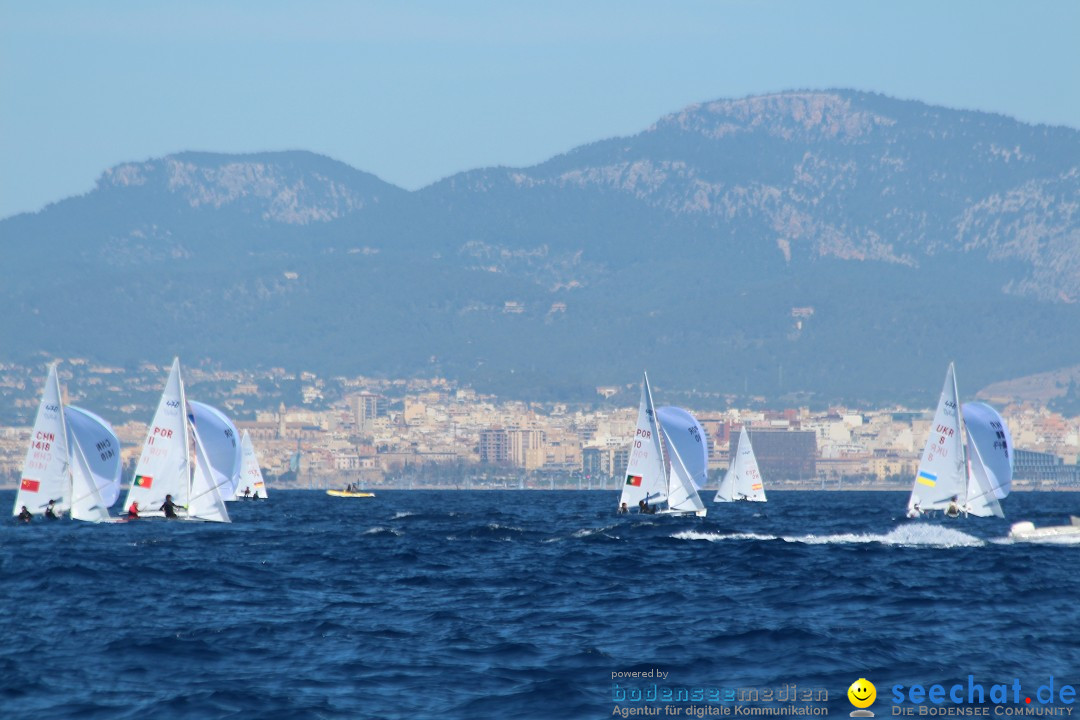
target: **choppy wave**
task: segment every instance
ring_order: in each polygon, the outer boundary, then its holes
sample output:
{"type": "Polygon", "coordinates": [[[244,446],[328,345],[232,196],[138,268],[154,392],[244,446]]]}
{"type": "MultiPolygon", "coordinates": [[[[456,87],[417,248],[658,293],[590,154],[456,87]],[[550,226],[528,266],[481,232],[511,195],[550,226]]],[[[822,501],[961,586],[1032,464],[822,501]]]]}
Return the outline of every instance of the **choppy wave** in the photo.
{"type": "MultiPolygon", "coordinates": [[[[1007,541],[1009,521],[990,518],[941,523],[901,521],[906,493],[830,493],[827,511],[816,493],[771,493],[767,507],[711,507],[707,518],[615,516],[610,496],[586,492],[401,492],[381,492],[351,512],[321,492],[276,492],[268,503],[236,503],[232,525],[153,522],[97,526],[68,522],[0,525],[0,715],[6,720],[79,717],[230,718],[567,718],[612,716],[611,673],[660,668],[673,686],[822,686],[838,699],[832,714],[846,714],[845,688],[859,676],[909,684],[947,679],[942,668],[982,678],[1019,677],[1037,684],[1080,668],[1077,547],[1007,541]]],[[[1005,512],[1049,525],[1076,511],[1080,493],[1007,498],[1005,512]]]]}

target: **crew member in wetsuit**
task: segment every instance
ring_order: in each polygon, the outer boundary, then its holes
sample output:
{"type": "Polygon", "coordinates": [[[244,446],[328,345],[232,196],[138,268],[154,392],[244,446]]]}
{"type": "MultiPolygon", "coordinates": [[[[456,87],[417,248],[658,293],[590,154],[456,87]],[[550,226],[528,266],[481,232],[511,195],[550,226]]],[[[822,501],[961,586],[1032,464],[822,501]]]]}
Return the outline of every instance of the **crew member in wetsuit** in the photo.
{"type": "Polygon", "coordinates": [[[128,509],[127,514],[127,518],[130,520],[139,518],[139,509],[137,501],[133,501],[128,509]]]}
{"type": "Polygon", "coordinates": [[[250,487],[246,486],[243,492],[243,497],[246,499],[250,498],[251,493],[250,491],[250,487]]]}
{"type": "Polygon", "coordinates": [[[25,505],[23,505],[20,512],[17,517],[20,521],[25,522],[30,522],[33,516],[25,505]]]}
{"type": "Polygon", "coordinates": [[[627,505],[624,501],[619,508],[618,510],[618,514],[626,514],[628,513],[628,509],[627,505]]]}
{"type": "Polygon", "coordinates": [[[44,515],[46,518],[54,520],[59,519],[59,516],[55,512],[55,500],[50,499],[45,510],[44,515]]]}
{"type": "Polygon", "coordinates": [[[958,504],[958,496],[954,495],[951,499],[950,502],[945,511],[945,515],[950,518],[957,518],[960,514],[960,508],[958,504]]]}
{"type": "Polygon", "coordinates": [[[177,519],[178,517],[176,511],[180,506],[177,505],[172,501],[171,494],[167,494],[164,503],[159,509],[163,511],[166,518],[173,519],[177,519]]]}

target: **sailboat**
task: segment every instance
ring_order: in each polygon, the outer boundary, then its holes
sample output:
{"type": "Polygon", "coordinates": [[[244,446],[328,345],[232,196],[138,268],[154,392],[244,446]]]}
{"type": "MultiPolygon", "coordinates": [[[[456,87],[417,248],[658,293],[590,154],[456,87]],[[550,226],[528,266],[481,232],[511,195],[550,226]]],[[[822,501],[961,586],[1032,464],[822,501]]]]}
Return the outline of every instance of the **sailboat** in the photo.
{"type": "Polygon", "coordinates": [[[741,429],[735,455],[714,497],[714,502],[725,502],[742,501],[763,502],[767,501],[759,468],[745,424],[741,429]]]}
{"type": "Polygon", "coordinates": [[[237,493],[237,498],[267,499],[267,492],[265,483],[257,457],[248,431],[246,429],[242,434],[241,445],[242,462],[241,469],[241,484],[244,490],[237,493]]]}
{"type": "Polygon", "coordinates": [[[220,492],[221,476],[213,471],[205,449],[196,429],[190,425],[179,361],[175,358],[157,409],[147,433],[124,507],[129,508],[137,502],[139,517],[159,517],[164,515],[161,509],[167,495],[171,495],[174,503],[186,509],[185,518],[191,520],[231,522],[220,492]],[[189,438],[194,438],[196,463],[192,474],[189,438]]]}
{"type": "Polygon", "coordinates": [[[57,371],[54,364],[49,370],[31,435],[13,513],[17,516],[24,507],[32,514],[44,514],[51,501],[54,515],[70,512],[72,519],[94,522],[110,522],[108,508],[117,498],[120,465],[119,442],[108,423],[86,410],[63,406],[57,371]]]}
{"type": "Polygon", "coordinates": [[[1012,462],[1010,452],[1011,440],[1004,422],[994,408],[982,403],[970,403],[960,407],[954,365],[950,362],[938,405],[922,455],[907,507],[907,517],[917,517],[934,510],[942,510],[947,516],[955,517],[961,513],[979,516],[1004,517],[999,500],[1007,495],[1011,486],[1012,462]],[[965,443],[964,423],[970,423],[965,443]]]}
{"type": "Polygon", "coordinates": [[[667,440],[668,462],[665,463],[663,430],[657,421],[647,374],[643,374],[638,420],[626,470],[626,477],[619,503],[620,512],[636,506],[662,506],[658,514],[690,514],[704,517],[707,512],[699,496],[689,472],[674,444],[667,440]]]}

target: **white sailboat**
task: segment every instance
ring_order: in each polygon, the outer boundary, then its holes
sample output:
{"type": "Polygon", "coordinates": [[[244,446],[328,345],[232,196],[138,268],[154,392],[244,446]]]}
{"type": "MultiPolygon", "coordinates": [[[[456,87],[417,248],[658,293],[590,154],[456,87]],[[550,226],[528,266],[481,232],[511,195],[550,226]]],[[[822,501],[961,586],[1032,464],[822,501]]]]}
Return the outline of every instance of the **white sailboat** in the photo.
{"type": "Polygon", "coordinates": [[[242,460],[241,482],[238,488],[238,497],[248,497],[252,499],[267,499],[267,490],[258,460],[248,431],[244,430],[241,441],[242,460]]]}
{"type": "Polygon", "coordinates": [[[735,455],[714,497],[714,502],[730,502],[739,501],[766,502],[767,500],[759,467],[745,425],[741,429],[735,455]]]}
{"type": "Polygon", "coordinates": [[[124,507],[130,510],[133,503],[137,503],[139,517],[159,517],[164,515],[161,507],[169,494],[175,504],[187,509],[184,518],[228,522],[228,514],[222,501],[215,476],[196,433],[190,426],[178,357],[173,364],[157,409],[148,430],[124,507]],[[196,473],[193,479],[191,465],[189,433],[196,438],[196,473]]]}
{"type": "Polygon", "coordinates": [[[626,470],[626,478],[619,501],[619,510],[642,507],[641,503],[652,507],[666,505],[659,512],[663,514],[693,514],[704,517],[706,511],[687,469],[674,445],[669,443],[669,463],[665,463],[662,440],[662,430],[657,421],[646,373],[642,381],[638,420],[626,470]]]}
{"type": "Polygon", "coordinates": [[[1008,494],[1011,484],[1012,463],[1010,454],[1011,440],[1004,422],[994,409],[982,403],[970,403],[960,408],[954,364],[950,362],[938,405],[922,455],[907,507],[908,517],[916,517],[938,509],[952,518],[960,514],[1005,517],[998,501],[1008,494]],[[971,422],[965,443],[965,424],[971,422]]]}
{"type": "Polygon", "coordinates": [[[43,390],[23,466],[20,484],[12,514],[19,515],[24,507],[33,515],[43,515],[50,501],[54,501],[54,513],[59,514],[70,509],[71,493],[71,475],[66,426],[64,421],[59,382],[55,364],[50,368],[43,390]]]}
{"type": "Polygon", "coordinates": [[[119,442],[108,423],[94,414],[80,408],[63,406],[57,372],[55,365],[50,368],[33,428],[13,513],[18,516],[24,507],[32,514],[44,514],[51,500],[55,516],[68,511],[73,519],[94,522],[111,521],[108,510],[117,498],[120,466],[119,442]]]}

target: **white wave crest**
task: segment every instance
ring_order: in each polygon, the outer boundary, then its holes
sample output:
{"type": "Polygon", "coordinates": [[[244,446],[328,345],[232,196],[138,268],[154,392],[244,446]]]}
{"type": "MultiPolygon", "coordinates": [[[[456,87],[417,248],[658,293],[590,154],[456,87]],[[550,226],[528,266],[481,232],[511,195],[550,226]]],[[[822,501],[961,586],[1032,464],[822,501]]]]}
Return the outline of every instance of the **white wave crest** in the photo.
{"type": "Polygon", "coordinates": [[[944,548],[981,546],[986,544],[984,540],[954,529],[928,524],[913,523],[899,526],[884,534],[868,534],[846,533],[827,535],[782,536],[751,533],[707,533],[695,531],[682,531],[671,536],[676,539],[717,541],[729,541],[752,540],[756,541],[779,540],[792,543],[815,544],[847,544],[876,543],[887,545],[944,548]]]}
{"type": "Polygon", "coordinates": [[[380,526],[376,526],[363,531],[362,535],[385,533],[388,532],[396,536],[401,536],[403,532],[395,529],[380,526]]]}

